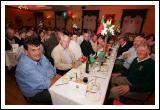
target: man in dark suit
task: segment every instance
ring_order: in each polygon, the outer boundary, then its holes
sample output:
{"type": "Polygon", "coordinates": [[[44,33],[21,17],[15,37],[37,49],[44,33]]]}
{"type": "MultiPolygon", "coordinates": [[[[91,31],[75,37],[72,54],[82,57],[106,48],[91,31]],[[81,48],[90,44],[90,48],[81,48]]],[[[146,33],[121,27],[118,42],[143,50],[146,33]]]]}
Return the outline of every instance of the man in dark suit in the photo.
{"type": "Polygon", "coordinates": [[[130,47],[127,42],[127,39],[125,37],[121,37],[120,36],[119,41],[120,46],[118,50],[117,57],[120,57],[118,56],[122,55],[122,53],[127,51],[130,47]]]}
{"type": "Polygon", "coordinates": [[[90,41],[90,37],[88,33],[86,32],[84,32],[83,35],[84,39],[81,44],[80,46],[82,50],[83,55],[87,57],[92,54],[96,54],[95,53],[93,49],[90,41]]]}
{"type": "Polygon", "coordinates": [[[20,42],[20,40],[19,39],[15,37],[15,30],[12,28],[8,27],[7,30],[5,41],[5,50],[12,50],[12,48],[11,44],[19,44],[20,42]]]}

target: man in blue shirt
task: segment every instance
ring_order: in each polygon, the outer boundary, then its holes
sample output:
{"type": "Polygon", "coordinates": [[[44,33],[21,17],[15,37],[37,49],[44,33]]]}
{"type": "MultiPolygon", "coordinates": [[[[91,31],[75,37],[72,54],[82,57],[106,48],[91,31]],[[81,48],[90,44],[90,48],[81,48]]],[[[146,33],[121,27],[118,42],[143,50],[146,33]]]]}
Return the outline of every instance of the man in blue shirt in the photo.
{"type": "Polygon", "coordinates": [[[42,54],[40,47],[40,43],[37,37],[32,37],[27,39],[24,42],[24,51],[25,53],[20,56],[17,66],[15,75],[17,83],[22,93],[31,103],[35,104],[39,103],[44,104],[52,104],[50,93],[49,94],[48,89],[51,85],[52,81],[51,79],[56,76],[56,71],[55,67],[53,67],[46,57],[42,54]]]}

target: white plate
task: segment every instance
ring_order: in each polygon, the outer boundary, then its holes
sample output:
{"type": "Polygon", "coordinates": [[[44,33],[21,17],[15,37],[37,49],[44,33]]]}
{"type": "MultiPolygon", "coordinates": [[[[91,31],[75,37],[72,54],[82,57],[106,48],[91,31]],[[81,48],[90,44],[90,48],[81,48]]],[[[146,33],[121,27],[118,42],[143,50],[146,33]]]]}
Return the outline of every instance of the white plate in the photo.
{"type": "Polygon", "coordinates": [[[62,78],[62,82],[65,83],[69,82],[70,81],[70,77],[68,75],[64,75],[62,78]]]}
{"type": "Polygon", "coordinates": [[[100,91],[100,84],[98,83],[95,84],[95,82],[92,82],[88,84],[87,87],[87,92],[96,93],[99,89],[100,91]]]}

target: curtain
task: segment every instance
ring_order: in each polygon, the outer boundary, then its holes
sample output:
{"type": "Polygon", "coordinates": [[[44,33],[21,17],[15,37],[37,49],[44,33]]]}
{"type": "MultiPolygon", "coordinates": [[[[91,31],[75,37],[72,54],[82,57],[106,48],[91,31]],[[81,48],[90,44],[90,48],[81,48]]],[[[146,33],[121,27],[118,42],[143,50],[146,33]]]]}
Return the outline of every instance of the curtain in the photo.
{"type": "Polygon", "coordinates": [[[56,11],[55,14],[55,27],[61,29],[61,30],[66,27],[66,19],[68,19],[64,17],[63,14],[65,11],[56,11]]]}
{"type": "Polygon", "coordinates": [[[73,23],[71,22],[73,21],[70,17],[67,21],[67,23],[66,27],[69,32],[72,32],[73,23]]]}
{"type": "Polygon", "coordinates": [[[63,16],[60,16],[56,15],[56,27],[60,29],[64,28],[65,26],[65,21],[63,16]]]}
{"type": "Polygon", "coordinates": [[[139,10],[135,9],[131,10],[133,9],[129,10],[123,10],[121,25],[121,28],[122,34],[129,33],[141,33],[145,19],[146,14],[147,10],[145,9],[137,9],[139,10]]]}
{"type": "Polygon", "coordinates": [[[83,10],[83,15],[82,19],[83,17],[82,22],[83,22],[82,25],[82,29],[88,29],[94,31],[96,31],[98,26],[98,22],[99,10],[83,10]]]}

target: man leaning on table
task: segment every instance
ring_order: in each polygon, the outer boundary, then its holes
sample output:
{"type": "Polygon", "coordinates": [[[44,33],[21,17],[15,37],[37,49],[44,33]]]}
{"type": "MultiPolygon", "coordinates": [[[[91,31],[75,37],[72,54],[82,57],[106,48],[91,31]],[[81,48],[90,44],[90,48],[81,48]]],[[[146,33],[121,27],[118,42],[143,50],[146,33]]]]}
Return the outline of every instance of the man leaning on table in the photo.
{"type": "Polygon", "coordinates": [[[52,102],[50,94],[48,91],[48,89],[52,84],[54,81],[58,76],[56,75],[56,71],[55,67],[51,65],[51,64],[48,60],[42,53],[40,47],[40,43],[37,37],[30,37],[24,41],[24,53],[20,57],[17,65],[15,77],[16,77],[16,81],[24,97],[32,104],[52,104],[52,102]]]}
{"type": "Polygon", "coordinates": [[[76,60],[75,56],[69,47],[70,39],[70,37],[66,34],[64,34],[61,38],[60,42],[59,43],[52,51],[51,55],[54,60],[57,71],[57,74],[63,75],[69,71],[71,69],[77,67],[81,64],[80,59],[78,60],[76,60]]]}
{"type": "Polygon", "coordinates": [[[132,94],[134,92],[146,92],[153,91],[155,86],[155,82],[154,84],[155,78],[155,64],[154,60],[151,59],[149,55],[150,54],[150,50],[148,45],[146,43],[142,43],[144,44],[139,45],[137,49],[137,56],[133,61],[130,67],[127,72],[121,73],[113,73],[112,76],[111,84],[112,88],[111,89],[110,98],[116,98],[120,96],[132,94]]]}

